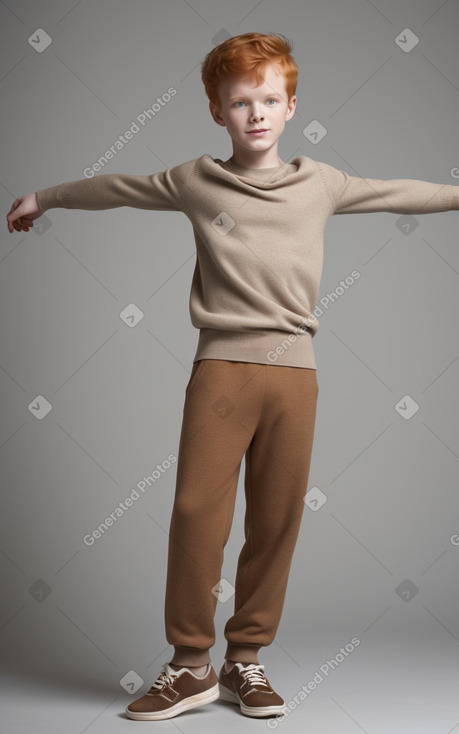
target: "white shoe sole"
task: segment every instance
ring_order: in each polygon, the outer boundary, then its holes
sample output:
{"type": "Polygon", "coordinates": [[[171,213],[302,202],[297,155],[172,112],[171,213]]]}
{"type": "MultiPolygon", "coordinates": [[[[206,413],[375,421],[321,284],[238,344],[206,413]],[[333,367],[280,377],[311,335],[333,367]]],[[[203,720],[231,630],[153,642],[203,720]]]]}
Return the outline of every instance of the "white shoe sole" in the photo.
{"type": "Polygon", "coordinates": [[[218,699],[220,695],[219,690],[219,684],[217,683],[211,688],[201,693],[188,697],[182,701],[168,708],[161,711],[151,712],[134,712],[130,711],[126,707],[125,712],[129,718],[142,721],[151,721],[171,718],[186,711],[212,702],[218,699]]]}
{"type": "Polygon", "coordinates": [[[255,717],[259,717],[284,713],[285,709],[285,705],[277,705],[262,707],[249,707],[244,704],[237,694],[227,688],[220,683],[219,685],[220,693],[220,699],[229,702],[234,703],[239,705],[242,713],[248,716],[255,717]]]}

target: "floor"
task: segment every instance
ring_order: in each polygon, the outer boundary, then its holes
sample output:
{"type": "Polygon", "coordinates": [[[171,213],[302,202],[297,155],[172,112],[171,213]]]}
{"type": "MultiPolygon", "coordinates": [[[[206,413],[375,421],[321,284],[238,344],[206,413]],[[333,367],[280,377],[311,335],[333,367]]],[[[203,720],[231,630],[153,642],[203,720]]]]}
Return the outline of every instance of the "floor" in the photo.
{"type": "MultiPolygon", "coordinates": [[[[284,653],[294,641],[284,639],[264,651],[265,672],[274,688],[284,697],[290,713],[281,720],[274,718],[254,719],[241,715],[238,706],[219,700],[166,721],[138,722],[126,718],[124,709],[128,702],[146,692],[153,681],[149,679],[131,696],[118,682],[95,673],[84,675],[71,672],[71,661],[67,661],[69,673],[38,670],[3,672],[0,683],[0,734],[52,734],[56,732],[68,734],[114,734],[128,732],[166,731],[192,734],[209,730],[221,734],[237,729],[238,733],[277,731],[281,734],[362,734],[459,734],[459,670],[457,641],[444,649],[432,640],[414,642],[411,637],[368,642],[335,632],[326,638],[308,638],[303,650],[298,643],[294,661],[284,653]]],[[[213,661],[217,674],[222,661],[216,654],[213,661]]]]}

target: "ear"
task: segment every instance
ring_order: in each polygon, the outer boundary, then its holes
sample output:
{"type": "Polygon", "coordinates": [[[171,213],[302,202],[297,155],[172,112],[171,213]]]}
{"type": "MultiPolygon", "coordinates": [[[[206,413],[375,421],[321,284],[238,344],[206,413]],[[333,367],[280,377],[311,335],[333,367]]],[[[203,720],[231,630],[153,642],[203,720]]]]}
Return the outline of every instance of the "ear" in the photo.
{"type": "Polygon", "coordinates": [[[297,98],[295,95],[290,98],[288,105],[286,116],[286,121],[290,120],[293,116],[295,112],[297,100],[297,98]]]}
{"type": "Polygon", "coordinates": [[[216,123],[222,126],[226,126],[226,124],[222,116],[219,108],[211,101],[209,103],[209,109],[212,116],[212,117],[216,123]]]}

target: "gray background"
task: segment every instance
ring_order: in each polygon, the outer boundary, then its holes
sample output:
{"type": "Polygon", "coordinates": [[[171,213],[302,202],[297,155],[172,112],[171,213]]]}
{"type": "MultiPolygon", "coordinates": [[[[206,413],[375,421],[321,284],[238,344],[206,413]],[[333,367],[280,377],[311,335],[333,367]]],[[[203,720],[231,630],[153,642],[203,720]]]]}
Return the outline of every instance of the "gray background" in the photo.
{"type": "MultiPolygon", "coordinates": [[[[169,453],[177,454],[184,394],[199,333],[190,324],[187,301],[196,256],[191,224],[184,214],[123,208],[106,211],[48,210],[29,233],[9,233],[3,218],[1,244],[0,469],[2,474],[0,656],[2,663],[1,733],[63,731],[81,733],[152,730],[191,732],[218,726],[267,731],[269,723],[243,718],[236,707],[219,702],[163,723],[131,723],[122,713],[128,701],[146,691],[173,650],[164,639],[163,606],[169,520],[175,484],[175,464],[90,548],[82,541],[169,453]],[[119,315],[132,302],[145,314],[133,329],[119,315]],[[53,407],[41,421],[32,412],[38,395],[53,407]],[[136,675],[144,681],[133,693],[119,683],[136,675]]],[[[275,722],[279,731],[444,733],[459,731],[458,678],[459,629],[458,462],[459,458],[458,215],[452,212],[409,217],[407,234],[397,213],[334,216],[328,221],[320,299],[328,296],[355,268],[361,277],[323,312],[315,342],[320,393],[309,489],[318,487],[328,500],[316,510],[306,505],[281,623],[275,642],[259,655],[271,682],[288,701],[355,637],[360,641],[283,722],[275,722]],[[420,406],[410,419],[403,418],[395,406],[407,395],[420,406]]],[[[302,153],[361,177],[416,178],[441,183],[458,184],[459,6],[455,0],[348,0],[232,2],[123,0],[1,2],[1,207],[5,217],[15,197],[79,177],[171,85],[178,92],[101,171],[148,174],[207,153],[225,159],[233,152],[227,132],[212,121],[200,76],[203,55],[227,36],[251,31],[283,33],[292,40],[299,73],[297,112],[279,141],[283,161],[302,153]],[[302,131],[315,118],[329,131],[314,145],[302,131]],[[408,27],[420,41],[407,53],[394,41],[408,27]],[[30,41],[41,28],[53,41],[40,54],[30,41]]],[[[241,481],[222,577],[232,584],[243,534],[244,499],[241,481]]],[[[233,597],[218,604],[213,662],[219,668],[224,650],[223,625],[232,612],[233,597]]]]}

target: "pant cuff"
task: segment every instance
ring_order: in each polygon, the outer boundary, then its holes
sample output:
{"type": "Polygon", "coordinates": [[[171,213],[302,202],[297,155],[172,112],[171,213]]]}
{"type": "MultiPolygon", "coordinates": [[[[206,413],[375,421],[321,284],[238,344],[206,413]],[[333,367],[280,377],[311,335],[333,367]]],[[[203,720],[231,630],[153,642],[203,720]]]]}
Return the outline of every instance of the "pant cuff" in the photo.
{"type": "Polygon", "coordinates": [[[197,666],[204,665],[211,662],[210,653],[209,649],[203,649],[180,646],[174,646],[174,655],[170,662],[174,664],[186,666],[192,665],[197,666]]]}
{"type": "Polygon", "coordinates": [[[262,645],[252,645],[232,643],[228,643],[225,655],[225,659],[245,663],[251,663],[258,664],[258,652],[262,645]]]}

